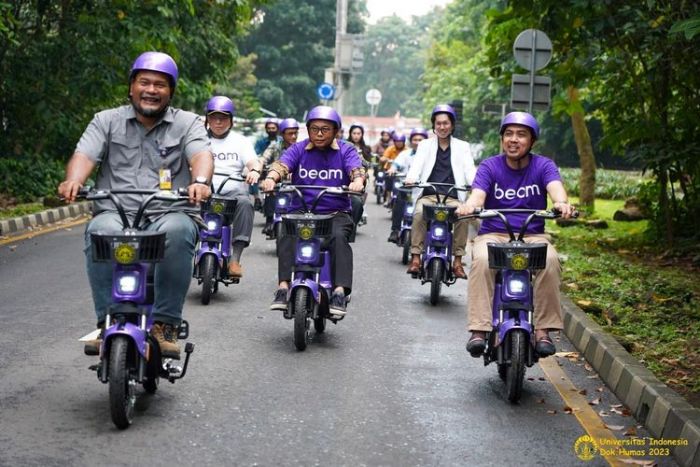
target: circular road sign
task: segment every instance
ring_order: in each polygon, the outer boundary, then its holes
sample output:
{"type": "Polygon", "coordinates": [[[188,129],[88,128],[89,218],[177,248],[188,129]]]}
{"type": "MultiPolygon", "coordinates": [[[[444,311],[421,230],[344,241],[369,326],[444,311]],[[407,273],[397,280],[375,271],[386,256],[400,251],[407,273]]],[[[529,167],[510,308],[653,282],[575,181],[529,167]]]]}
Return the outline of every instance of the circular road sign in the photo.
{"type": "Polygon", "coordinates": [[[368,90],[365,97],[366,97],[366,102],[370,105],[376,105],[380,103],[382,97],[381,92],[377,89],[372,88],[368,90]]]}
{"type": "Polygon", "coordinates": [[[544,32],[536,29],[528,29],[521,32],[517,37],[514,43],[513,48],[514,55],[517,62],[520,66],[528,70],[535,71],[542,69],[548,64],[552,56],[552,42],[544,32]]]}
{"type": "Polygon", "coordinates": [[[317,88],[317,94],[320,99],[329,100],[333,99],[335,92],[335,88],[332,84],[324,82],[320,84],[317,88]]]}

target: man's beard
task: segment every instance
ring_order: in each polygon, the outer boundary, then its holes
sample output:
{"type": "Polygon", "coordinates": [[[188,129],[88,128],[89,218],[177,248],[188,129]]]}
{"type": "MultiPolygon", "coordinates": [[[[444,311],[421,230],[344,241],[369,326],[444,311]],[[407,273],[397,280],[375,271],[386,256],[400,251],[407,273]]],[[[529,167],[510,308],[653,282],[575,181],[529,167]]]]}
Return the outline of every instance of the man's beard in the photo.
{"type": "Polygon", "coordinates": [[[130,98],[130,100],[135,111],[145,117],[150,118],[156,118],[156,119],[160,117],[164,114],[167,109],[169,105],[169,99],[161,108],[155,109],[148,108],[148,109],[144,108],[137,103],[137,100],[130,98]]]}

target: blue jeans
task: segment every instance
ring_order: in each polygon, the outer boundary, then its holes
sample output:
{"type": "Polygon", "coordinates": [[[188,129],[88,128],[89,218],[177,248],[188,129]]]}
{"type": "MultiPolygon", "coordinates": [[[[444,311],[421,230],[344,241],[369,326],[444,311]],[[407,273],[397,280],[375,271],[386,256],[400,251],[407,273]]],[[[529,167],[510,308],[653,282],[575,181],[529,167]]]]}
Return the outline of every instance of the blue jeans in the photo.
{"type": "MultiPolygon", "coordinates": [[[[164,215],[155,221],[147,224],[143,230],[152,231],[167,232],[165,254],[161,262],[156,263],[154,280],[155,290],[153,310],[154,320],[178,326],[181,321],[183,304],[191,281],[193,269],[193,259],[198,233],[197,224],[185,213],[172,212],[164,215]]],[[[92,262],[90,234],[98,231],[109,232],[119,232],[124,228],[117,212],[103,212],[94,217],[86,227],[85,236],[85,249],[87,268],[98,324],[103,322],[111,301],[113,262],[92,262]]]]}

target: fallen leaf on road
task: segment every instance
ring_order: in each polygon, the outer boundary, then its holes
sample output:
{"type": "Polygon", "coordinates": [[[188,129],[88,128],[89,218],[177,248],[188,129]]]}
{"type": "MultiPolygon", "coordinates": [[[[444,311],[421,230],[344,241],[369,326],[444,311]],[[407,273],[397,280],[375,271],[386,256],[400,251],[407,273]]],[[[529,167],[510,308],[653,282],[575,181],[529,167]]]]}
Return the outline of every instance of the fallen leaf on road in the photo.
{"type": "Polygon", "coordinates": [[[598,392],[602,392],[600,393],[604,392],[605,387],[603,386],[596,388],[597,393],[598,392]]]}
{"type": "Polygon", "coordinates": [[[588,363],[586,363],[588,362],[584,363],[584,368],[588,371],[593,371],[593,370],[592,366],[588,363]]]}
{"type": "Polygon", "coordinates": [[[609,425],[605,424],[605,428],[615,431],[620,431],[624,429],[625,427],[621,425],[609,425]]]}
{"type": "Polygon", "coordinates": [[[598,412],[601,417],[605,417],[609,416],[609,413],[606,412],[602,410],[598,412]]]}
{"type": "Polygon", "coordinates": [[[635,427],[630,427],[622,434],[625,436],[636,437],[637,435],[637,431],[635,427]]]}
{"type": "Polygon", "coordinates": [[[590,406],[591,405],[599,405],[601,402],[601,398],[599,397],[597,398],[592,400],[588,402],[590,406]]]}
{"type": "Polygon", "coordinates": [[[558,412],[555,410],[547,410],[547,413],[550,414],[555,414],[558,412]]]}
{"type": "Polygon", "coordinates": [[[587,396],[587,390],[585,389],[581,389],[583,390],[578,391],[578,393],[585,396],[586,394],[587,396]]]}
{"type": "Polygon", "coordinates": [[[648,467],[653,467],[659,465],[653,460],[640,459],[628,458],[618,458],[617,460],[622,463],[632,465],[638,465],[648,467]]]}
{"type": "Polygon", "coordinates": [[[543,398],[539,398],[541,399],[538,399],[537,403],[542,404],[546,403],[545,402],[545,399],[543,398]]]}

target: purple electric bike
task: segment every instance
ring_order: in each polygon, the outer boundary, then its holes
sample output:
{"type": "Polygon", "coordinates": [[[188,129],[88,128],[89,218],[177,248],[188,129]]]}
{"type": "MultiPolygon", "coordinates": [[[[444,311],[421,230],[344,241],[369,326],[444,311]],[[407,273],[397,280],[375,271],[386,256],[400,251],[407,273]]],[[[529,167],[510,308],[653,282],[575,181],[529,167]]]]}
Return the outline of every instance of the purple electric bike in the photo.
{"type": "Polygon", "coordinates": [[[193,276],[202,287],[200,300],[203,305],[207,305],[210,301],[212,296],[218,292],[219,282],[226,286],[239,283],[240,279],[229,277],[228,272],[228,262],[231,255],[231,227],[237,204],[237,199],[221,195],[222,190],[227,182],[232,181],[244,182],[245,179],[234,177],[232,175],[216,173],[216,175],[224,175],[228,177],[223,179],[215,193],[202,205],[202,215],[205,226],[200,228],[199,241],[194,260],[193,276]]]}
{"type": "MultiPolygon", "coordinates": [[[[361,194],[341,188],[306,185],[284,185],[280,187],[280,194],[287,193],[300,199],[302,203],[303,213],[289,213],[282,216],[284,235],[296,237],[295,256],[289,293],[289,305],[284,314],[285,319],[294,319],[294,344],[299,351],[305,350],[310,340],[310,324],[312,320],[316,333],[324,333],[326,325],[325,321],[329,320],[335,324],[342,319],[329,313],[329,302],[333,289],[331,269],[331,254],[327,247],[327,242],[331,236],[334,214],[315,214],[314,210],[323,196],[344,196],[361,194]],[[306,189],[319,191],[312,203],[308,206],[301,191],[306,189]]],[[[354,238],[354,232],[350,239],[354,238]]]]}
{"type": "Polygon", "coordinates": [[[499,375],[505,384],[505,395],[510,402],[515,403],[521,398],[525,369],[534,365],[538,360],[534,338],[534,273],[546,267],[547,243],[525,243],[523,239],[527,227],[535,218],[552,219],[561,216],[558,211],[522,209],[502,209],[498,210],[478,210],[473,214],[462,218],[501,218],[510,239],[507,243],[488,243],[489,268],[496,271],[494,294],[492,304],[492,329],[487,340],[487,347],[484,353],[484,365],[496,362],[499,375]],[[509,213],[521,213],[528,214],[517,236],[505,215],[509,213]]]}
{"type": "MultiPolygon", "coordinates": [[[[124,226],[122,231],[91,233],[93,261],[113,263],[112,302],[108,309],[102,334],[102,342],[99,353],[100,362],[89,368],[97,372],[98,380],[109,385],[109,396],[111,417],[117,428],[126,429],[132,424],[137,384],[142,384],[146,392],[153,393],[157,390],[160,377],[172,382],[185,376],[194,344],[188,342],[185,347],[186,358],[182,367],[175,365],[171,358],[162,358],[158,343],[149,333],[153,323],[151,313],[154,300],[154,264],[162,260],[165,251],[166,233],[140,230],[146,207],[154,200],[173,202],[188,199],[186,188],[179,192],[133,189],[92,191],[88,188],[81,190],[79,197],[89,200],[110,199],[114,205],[124,226]],[[129,194],[146,195],[131,224],[118,196],[129,194]]],[[[187,339],[189,332],[188,322],[183,320],[178,333],[178,339],[187,339]]]]}
{"type": "Polygon", "coordinates": [[[423,204],[423,216],[427,224],[427,231],[424,250],[421,256],[421,267],[419,272],[412,277],[420,279],[422,284],[431,282],[430,299],[431,305],[438,305],[442,283],[449,286],[455,283],[457,279],[454,275],[452,269],[453,252],[452,247],[452,230],[457,206],[450,206],[446,204],[447,199],[452,192],[463,191],[469,191],[470,187],[460,187],[447,183],[428,182],[423,184],[415,185],[405,185],[406,187],[427,189],[431,189],[436,197],[436,204],[423,204]],[[441,195],[435,187],[447,187],[447,192],[441,195]]]}

